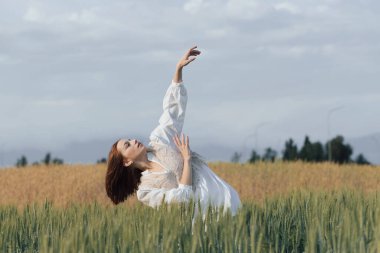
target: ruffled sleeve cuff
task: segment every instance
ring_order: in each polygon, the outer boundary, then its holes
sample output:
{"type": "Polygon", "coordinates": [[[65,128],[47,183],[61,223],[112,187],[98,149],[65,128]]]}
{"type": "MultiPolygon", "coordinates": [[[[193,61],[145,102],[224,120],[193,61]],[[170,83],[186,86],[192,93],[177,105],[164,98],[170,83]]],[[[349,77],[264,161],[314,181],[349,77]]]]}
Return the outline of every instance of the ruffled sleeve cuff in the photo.
{"type": "Polygon", "coordinates": [[[179,183],[178,188],[189,189],[187,190],[192,190],[192,185],[180,184],[179,183]]]}
{"type": "Polygon", "coordinates": [[[179,82],[174,82],[174,80],[172,80],[171,85],[174,86],[178,86],[183,85],[183,81],[179,82]]]}

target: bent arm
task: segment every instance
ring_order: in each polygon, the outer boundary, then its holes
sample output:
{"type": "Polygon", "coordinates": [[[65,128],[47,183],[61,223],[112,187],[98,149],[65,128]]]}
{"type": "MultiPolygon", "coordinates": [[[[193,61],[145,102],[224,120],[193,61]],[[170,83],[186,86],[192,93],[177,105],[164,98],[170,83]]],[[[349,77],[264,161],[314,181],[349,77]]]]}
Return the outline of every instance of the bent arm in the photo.
{"type": "Polygon", "coordinates": [[[187,185],[179,184],[178,188],[168,189],[159,188],[145,189],[139,189],[137,192],[137,196],[138,200],[147,205],[153,207],[159,206],[164,198],[166,203],[173,203],[171,202],[180,203],[184,202],[188,203],[192,197],[194,197],[193,191],[191,186],[187,185]]]}
{"type": "Polygon", "coordinates": [[[192,171],[190,158],[186,159],[184,159],[184,165],[181,180],[179,182],[180,184],[187,185],[191,186],[192,184],[192,171]]]}

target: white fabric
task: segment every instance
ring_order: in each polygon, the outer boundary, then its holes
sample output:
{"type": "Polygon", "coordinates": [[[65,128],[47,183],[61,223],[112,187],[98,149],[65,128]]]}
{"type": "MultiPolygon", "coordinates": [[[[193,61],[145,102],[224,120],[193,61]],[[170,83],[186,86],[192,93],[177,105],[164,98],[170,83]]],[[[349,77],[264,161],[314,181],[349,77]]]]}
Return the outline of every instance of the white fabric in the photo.
{"type": "Polygon", "coordinates": [[[174,142],[172,138],[177,134],[181,134],[184,122],[187,102],[187,92],[185,87],[182,82],[176,84],[173,80],[167,90],[163,100],[163,112],[159,120],[159,124],[152,132],[149,138],[151,142],[158,142],[164,144],[169,145],[175,149],[177,149],[174,142]]]}
{"type": "Polygon", "coordinates": [[[137,193],[137,197],[140,201],[149,206],[154,207],[159,206],[164,198],[166,203],[177,202],[189,202],[191,197],[193,197],[193,193],[192,186],[189,185],[179,184],[174,174],[170,175],[171,171],[167,169],[165,165],[160,162],[150,151],[147,155],[148,155],[148,160],[156,162],[160,164],[164,169],[164,171],[155,172],[147,171],[142,172],[142,182],[139,186],[137,193]],[[166,188],[172,185],[171,175],[174,179],[175,186],[170,189],[166,188]],[[145,180],[149,180],[154,179],[154,184],[152,187],[152,183],[145,183],[145,180]],[[164,178],[166,182],[163,184],[159,183],[161,178],[164,178]],[[164,187],[157,188],[162,185],[164,185],[164,187]]]}
{"type": "Polygon", "coordinates": [[[147,205],[152,207],[156,207],[161,204],[163,200],[167,203],[178,202],[176,203],[183,202],[189,202],[193,195],[193,191],[191,186],[187,185],[179,184],[178,188],[168,189],[162,188],[140,189],[137,192],[137,196],[140,201],[147,205]]]}
{"type": "MultiPolygon", "coordinates": [[[[217,208],[222,207],[224,211],[230,210],[233,216],[241,206],[239,195],[230,185],[220,178],[209,168],[200,155],[192,151],[191,167],[192,169],[192,186],[179,184],[178,182],[183,169],[183,161],[177,148],[172,138],[176,133],[180,135],[183,127],[187,101],[187,92],[183,83],[175,83],[173,80],[166,92],[163,102],[163,113],[159,120],[159,125],[154,129],[150,135],[150,141],[149,145],[157,150],[156,155],[148,152],[148,159],[160,163],[165,170],[162,172],[154,172],[144,171],[142,174],[142,182],[148,183],[141,183],[137,192],[137,198],[145,204],[155,207],[161,204],[164,197],[166,203],[177,202],[189,202],[190,198],[194,198],[196,202],[200,201],[202,214],[205,214],[209,203],[213,207],[217,208]],[[157,178],[167,175],[168,185],[171,179],[170,174],[176,174],[178,187],[167,189],[154,186],[146,179],[150,177],[155,183],[157,178]],[[165,148],[156,148],[161,146],[165,148]],[[177,166],[178,164],[182,167],[177,166]]],[[[196,215],[198,212],[198,206],[196,206],[196,215]]]]}

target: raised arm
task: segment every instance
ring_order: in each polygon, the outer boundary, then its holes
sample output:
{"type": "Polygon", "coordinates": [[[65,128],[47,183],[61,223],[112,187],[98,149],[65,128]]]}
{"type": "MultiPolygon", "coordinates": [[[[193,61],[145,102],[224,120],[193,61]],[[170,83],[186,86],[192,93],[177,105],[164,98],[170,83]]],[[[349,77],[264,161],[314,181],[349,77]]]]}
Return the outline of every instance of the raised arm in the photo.
{"type": "Polygon", "coordinates": [[[201,51],[195,50],[196,46],[189,49],[182,57],[177,63],[175,72],[171,83],[167,90],[163,100],[163,112],[159,120],[159,125],[151,132],[150,137],[150,142],[160,142],[175,147],[173,140],[174,134],[181,134],[184,122],[186,108],[187,102],[187,93],[186,89],[183,84],[182,77],[182,71],[183,67],[187,65],[194,60],[195,60],[195,56],[199,55],[201,51]]]}

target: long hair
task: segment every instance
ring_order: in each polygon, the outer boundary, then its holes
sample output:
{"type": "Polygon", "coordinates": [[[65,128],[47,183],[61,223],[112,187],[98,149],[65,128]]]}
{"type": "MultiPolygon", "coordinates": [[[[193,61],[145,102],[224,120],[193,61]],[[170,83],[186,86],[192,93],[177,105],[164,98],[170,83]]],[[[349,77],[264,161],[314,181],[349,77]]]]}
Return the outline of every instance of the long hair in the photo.
{"type": "Polygon", "coordinates": [[[107,194],[114,204],[118,204],[126,199],[136,191],[140,182],[141,174],[142,172],[138,169],[131,166],[126,167],[124,164],[123,158],[121,154],[117,149],[118,139],[112,146],[108,156],[107,171],[105,181],[105,185],[107,194]]]}

